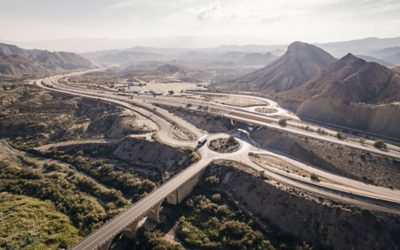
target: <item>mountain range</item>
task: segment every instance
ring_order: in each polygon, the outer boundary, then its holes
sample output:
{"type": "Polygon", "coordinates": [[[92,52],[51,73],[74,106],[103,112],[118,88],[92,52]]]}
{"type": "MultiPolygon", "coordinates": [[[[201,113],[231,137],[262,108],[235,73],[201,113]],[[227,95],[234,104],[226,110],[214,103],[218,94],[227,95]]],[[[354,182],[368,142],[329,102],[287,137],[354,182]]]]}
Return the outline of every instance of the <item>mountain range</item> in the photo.
{"type": "Polygon", "coordinates": [[[217,86],[226,89],[240,91],[249,91],[268,96],[275,99],[283,106],[295,112],[300,118],[315,121],[369,131],[373,133],[400,138],[400,131],[397,126],[400,122],[400,74],[395,71],[377,63],[366,61],[351,54],[346,55],[338,60],[323,50],[313,45],[299,42],[290,44],[285,54],[270,64],[261,69],[236,79],[232,82],[217,86]]]}
{"type": "Polygon", "coordinates": [[[0,44],[0,75],[18,76],[43,74],[51,72],[59,72],[68,70],[85,69],[92,67],[92,63],[88,60],[76,54],[67,52],[52,52],[44,50],[28,50],[20,48],[14,45],[4,44],[0,44]]]}

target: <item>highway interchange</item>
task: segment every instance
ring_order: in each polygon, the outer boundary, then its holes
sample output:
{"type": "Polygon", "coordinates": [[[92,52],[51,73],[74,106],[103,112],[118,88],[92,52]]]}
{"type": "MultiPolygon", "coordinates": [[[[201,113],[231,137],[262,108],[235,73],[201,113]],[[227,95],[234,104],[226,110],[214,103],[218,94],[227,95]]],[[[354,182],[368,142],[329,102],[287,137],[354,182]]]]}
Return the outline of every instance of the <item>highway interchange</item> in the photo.
{"type": "MultiPolygon", "coordinates": [[[[265,174],[268,178],[283,184],[308,192],[358,206],[391,213],[400,214],[400,191],[371,185],[331,173],[305,164],[284,156],[253,146],[245,136],[236,139],[242,144],[237,152],[224,154],[215,152],[204,146],[199,149],[200,160],[179,173],[123,213],[106,224],[79,243],[74,249],[95,249],[105,243],[106,239],[113,238],[119,233],[119,229],[124,227],[143,214],[164,199],[186,181],[205,169],[214,160],[227,160],[239,162],[265,174]],[[272,156],[299,168],[322,177],[322,181],[316,181],[306,177],[269,166],[256,164],[248,155],[261,154],[272,156]]],[[[159,127],[156,134],[159,141],[174,147],[189,148],[195,148],[197,143],[196,139],[207,133],[197,128],[188,122],[155,105],[164,105],[180,107],[195,110],[206,107],[205,112],[258,126],[263,126],[291,133],[299,134],[316,139],[359,149],[400,159],[400,148],[389,144],[388,151],[382,151],[373,147],[371,141],[366,141],[363,145],[354,140],[340,140],[335,137],[336,131],[323,128],[326,134],[322,134],[314,132],[319,126],[302,123],[299,119],[293,119],[288,122],[288,126],[279,126],[277,114],[291,118],[295,117],[269,100],[263,99],[272,107],[277,110],[277,113],[265,114],[243,107],[239,107],[191,98],[170,96],[146,96],[140,95],[128,96],[120,95],[116,92],[92,90],[62,85],[59,80],[73,75],[75,76],[86,72],[76,72],[66,75],[59,75],[37,80],[31,83],[47,90],[106,101],[136,112],[152,120],[159,127]],[[177,129],[187,136],[186,141],[171,135],[171,131],[177,129]],[[314,131],[304,129],[305,125],[311,127],[314,131]]],[[[218,138],[230,136],[220,132],[219,134],[208,134],[208,141],[218,138]]],[[[191,93],[195,95],[199,93],[191,93]]]]}

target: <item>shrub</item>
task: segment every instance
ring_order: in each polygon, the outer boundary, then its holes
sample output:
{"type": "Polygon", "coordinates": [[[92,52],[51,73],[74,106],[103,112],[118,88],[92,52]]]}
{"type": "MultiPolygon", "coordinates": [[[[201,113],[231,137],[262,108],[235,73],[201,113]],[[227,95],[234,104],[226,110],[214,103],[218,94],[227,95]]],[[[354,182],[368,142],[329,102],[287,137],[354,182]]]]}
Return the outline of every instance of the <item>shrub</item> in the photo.
{"type": "Polygon", "coordinates": [[[387,149],[387,145],[382,141],[378,140],[379,141],[375,141],[373,145],[375,147],[379,149],[387,149]]]}
{"type": "Polygon", "coordinates": [[[218,177],[216,176],[209,176],[205,178],[205,182],[209,184],[219,184],[220,181],[218,177]]]}
{"type": "Polygon", "coordinates": [[[282,126],[286,126],[287,124],[287,120],[285,119],[280,119],[278,122],[279,125],[282,126]]]}
{"type": "Polygon", "coordinates": [[[312,173],[310,177],[310,178],[312,181],[316,181],[319,182],[320,181],[319,176],[314,173],[312,173]]]}
{"type": "Polygon", "coordinates": [[[347,137],[345,135],[339,132],[337,132],[336,137],[341,140],[343,140],[347,137]]]}

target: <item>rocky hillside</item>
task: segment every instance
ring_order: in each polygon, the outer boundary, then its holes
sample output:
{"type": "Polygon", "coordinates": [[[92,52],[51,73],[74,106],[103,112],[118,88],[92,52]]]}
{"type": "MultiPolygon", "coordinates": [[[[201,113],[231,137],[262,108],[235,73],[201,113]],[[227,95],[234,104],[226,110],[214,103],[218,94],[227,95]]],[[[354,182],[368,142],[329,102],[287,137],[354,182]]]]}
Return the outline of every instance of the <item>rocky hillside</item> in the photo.
{"type": "Polygon", "coordinates": [[[286,106],[292,108],[300,117],[313,120],[345,126],[400,138],[400,130],[397,128],[400,121],[400,75],[389,69],[376,63],[370,63],[365,61],[350,54],[331,64],[325,70],[312,80],[305,84],[280,95],[279,98],[286,106]]]}
{"type": "Polygon", "coordinates": [[[121,138],[129,134],[145,133],[156,129],[154,123],[136,113],[131,113],[120,108],[98,100],[81,98],[57,93],[52,93],[31,85],[4,83],[0,83],[0,115],[1,119],[0,128],[0,136],[9,138],[17,144],[28,148],[59,141],[66,140],[73,140],[85,138],[121,138]]]}
{"type": "Polygon", "coordinates": [[[308,81],[322,69],[335,60],[330,54],[315,46],[300,42],[295,42],[290,44],[285,54],[270,64],[263,68],[254,72],[241,77],[236,80],[233,87],[240,90],[268,92],[279,92],[291,89],[300,85],[308,81]]]}
{"type": "Polygon", "coordinates": [[[219,188],[232,199],[232,204],[239,204],[240,208],[256,216],[254,221],[268,225],[281,231],[281,235],[289,235],[318,246],[316,249],[399,249],[400,243],[396,233],[399,229],[399,216],[357,208],[337,201],[324,198],[283,185],[275,185],[270,181],[265,181],[252,169],[244,167],[240,168],[216,164],[209,167],[205,174],[206,178],[212,177],[220,181],[219,188]]]}
{"type": "Polygon", "coordinates": [[[68,70],[84,69],[92,67],[92,63],[77,54],[65,52],[52,52],[41,50],[25,50],[14,45],[0,44],[0,75],[7,75],[18,76],[38,74],[68,70]]]}

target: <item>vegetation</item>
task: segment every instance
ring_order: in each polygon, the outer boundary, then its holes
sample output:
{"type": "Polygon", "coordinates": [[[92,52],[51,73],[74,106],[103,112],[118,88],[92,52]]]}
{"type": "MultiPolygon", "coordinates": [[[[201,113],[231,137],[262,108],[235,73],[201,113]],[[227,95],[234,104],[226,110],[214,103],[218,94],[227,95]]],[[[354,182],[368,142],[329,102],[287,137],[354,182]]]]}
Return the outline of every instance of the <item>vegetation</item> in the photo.
{"type": "Polygon", "coordinates": [[[69,218],[63,214],[57,211],[53,204],[49,201],[43,201],[25,196],[8,194],[4,192],[0,194],[0,212],[1,216],[0,223],[0,249],[10,250],[21,249],[52,249],[69,248],[79,241],[80,237],[77,230],[72,224],[69,218]]]}
{"type": "Polygon", "coordinates": [[[163,240],[163,236],[161,232],[156,230],[157,231],[150,232],[152,231],[146,231],[142,232],[142,234],[137,237],[139,240],[135,242],[133,249],[142,250],[184,250],[184,249],[181,245],[172,243],[164,239],[163,240]]]}
{"type": "Polygon", "coordinates": [[[184,203],[185,214],[179,219],[178,226],[177,237],[189,246],[198,249],[271,249],[275,249],[269,241],[268,241],[263,233],[255,229],[251,221],[248,221],[241,216],[240,212],[235,212],[227,205],[225,200],[221,198],[221,194],[215,193],[209,196],[202,194],[195,195],[184,203]]]}
{"type": "Polygon", "coordinates": [[[319,176],[314,173],[313,172],[310,176],[310,179],[313,181],[319,182],[320,181],[319,176]]]}
{"type": "Polygon", "coordinates": [[[344,140],[346,137],[343,133],[337,132],[336,137],[340,140],[344,140]]]}
{"type": "Polygon", "coordinates": [[[156,188],[156,184],[148,179],[142,179],[135,175],[130,171],[117,167],[111,164],[106,163],[100,160],[92,160],[85,158],[79,154],[75,156],[65,155],[60,152],[53,151],[49,153],[49,157],[50,156],[60,159],[70,164],[75,166],[78,170],[83,172],[101,182],[109,187],[114,188],[121,191],[126,197],[128,197],[134,201],[138,200],[156,188]]]}
{"type": "Polygon", "coordinates": [[[81,235],[85,235],[102,224],[107,220],[119,213],[129,202],[123,197],[121,193],[115,190],[102,187],[92,180],[60,165],[52,164],[46,164],[42,167],[37,165],[33,167],[21,166],[15,163],[9,162],[0,162],[0,192],[5,192],[33,197],[38,199],[51,201],[57,211],[69,216],[74,226],[79,229],[81,235]]]}
{"type": "Polygon", "coordinates": [[[279,125],[285,127],[283,126],[287,126],[287,120],[283,118],[279,120],[278,123],[279,125]]]}
{"type": "Polygon", "coordinates": [[[379,140],[375,141],[373,145],[377,148],[383,150],[387,149],[387,145],[382,141],[379,140]]]}
{"type": "Polygon", "coordinates": [[[221,138],[213,140],[209,143],[209,147],[213,150],[220,153],[228,153],[233,152],[239,149],[240,145],[240,144],[235,138],[235,137],[231,135],[227,138],[221,138]]]}

